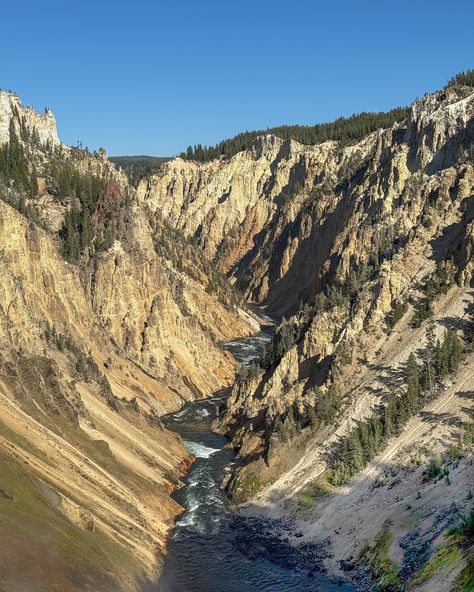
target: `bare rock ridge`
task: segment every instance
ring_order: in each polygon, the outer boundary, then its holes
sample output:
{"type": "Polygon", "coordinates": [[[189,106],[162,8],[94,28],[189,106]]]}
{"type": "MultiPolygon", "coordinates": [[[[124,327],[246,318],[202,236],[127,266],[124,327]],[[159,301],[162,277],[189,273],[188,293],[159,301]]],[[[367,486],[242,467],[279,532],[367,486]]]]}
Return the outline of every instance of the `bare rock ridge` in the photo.
{"type": "MultiPolygon", "coordinates": [[[[458,148],[469,148],[473,132],[473,101],[470,89],[448,88],[413,103],[408,121],[393,128],[374,132],[355,144],[346,146],[330,141],[314,146],[304,146],[292,140],[284,141],[270,135],[259,138],[251,149],[231,157],[202,164],[176,159],[163,165],[162,172],[142,181],[137,192],[138,198],[188,235],[196,237],[207,255],[214,258],[225,272],[230,272],[250,299],[267,303],[272,309],[283,312],[294,311],[301,299],[306,300],[317,291],[321,267],[340,246],[330,241],[342,240],[348,223],[356,220],[352,213],[371,221],[373,209],[386,222],[401,216],[406,206],[398,203],[402,192],[408,193],[412,184],[431,180],[435,172],[447,169],[456,161],[458,148]],[[304,266],[308,252],[312,255],[311,266],[304,266]],[[313,223],[320,227],[316,234],[313,223]]],[[[347,269],[347,260],[352,253],[349,247],[339,265],[347,269]]]]}
{"type": "Polygon", "coordinates": [[[0,491],[0,589],[81,591],[92,586],[95,591],[137,590],[147,581],[154,581],[160,568],[168,533],[181,509],[169,496],[193,459],[176,436],[162,428],[160,415],[180,408],[184,401],[207,396],[233,383],[235,363],[218,342],[253,333],[255,322],[238,307],[238,297],[230,292],[221,278],[200,260],[193,247],[141,208],[124,174],[115,170],[103,152],[93,154],[59,144],[52,114],[38,115],[9,93],[0,93],[2,139],[10,165],[0,172],[0,491]]]}
{"type": "Polygon", "coordinates": [[[224,482],[236,502],[247,502],[248,512],[295,519],[304,536],[302,541],[328,544],[332,551],[326,567],[334,573],[361,563],[376,575],[376,545],[383,545],[397,584],[425,590],[457,588],[468,576],[466,544],[457,547],[446,532],[469,515],[472,493],[472,421],[474,386],[473,334],[474,122],[474,95],[472,87],[453,85],[414,102],[406,121],[370,134],[349,146],[332,140],[311,147],[270,135],[259,137],[251,148],[232,157],[200,163],[178,159],[165,163],[157,174],[140,182],[137,200],[194,239],[250,299],[285,317],[263,364],[238,380],[216,429],[231,436],[239,460],[224,482]],[[400,411],[403,417],[396,430],[390,431],[383,409],[404,405],[411,394],[409,367],[416,368],[419,398],[400,411]],[[448,349],[450,340],[465,353],[447,374],[437,347],[448,349]],[[438,569],[432,566],[449,551],[458,559],[438,569]],[[386,430],[375,447],[364,430],[386,430]],[[429,544],[431,551],[422,556],[420,548],[429,544]]]}
{"type": "Polygon", "coordinates": [[[23,128],[28,129],[29,133],[36,138],[43,144],[50,143],[57,146],[60,142],[57,131],[56,121],[54,115],[49,109],[45,109],[44,113],[40,114],[35,111],[32,107],[23,107],[20,99],[15,93],[0,91],[0,144],[10,141],[10,122],[12,122],[18,132],[23,128]]]}

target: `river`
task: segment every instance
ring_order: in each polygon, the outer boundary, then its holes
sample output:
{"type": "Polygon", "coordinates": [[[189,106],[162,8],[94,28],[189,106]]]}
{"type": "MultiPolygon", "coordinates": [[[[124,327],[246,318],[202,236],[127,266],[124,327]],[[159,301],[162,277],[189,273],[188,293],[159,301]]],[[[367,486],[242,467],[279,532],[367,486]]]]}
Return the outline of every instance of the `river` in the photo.
{"type": "MultiPolygon", "coordinates": [[[[236,541],[238,536],[227,496],[218,486],[223,474],[223,469],[234,457],[234,451],[227,446],[227,438],[211,432],[211,424],[228,393],[221,393],[211,399],[189,403],[179,412],[166,416],[163,420],[166,426],[179,434],[196,459],[184,481],[185,486],[173,494],[174,499],[186,510],[178,520],[169,540],[163,572],[159,582],[159,592],[314,592],[348,592],[354,590],[350,586],[332,581],[316,570],[311,576],[306,571],[287,569],[264,558],[251,558],[242,552],[236,541]]],[[[249,364],[261,356],[264,345],[271,339],[272,331],[267,327],[263,332],[248,338],[225,344],[241,364],[249,364]]]]}

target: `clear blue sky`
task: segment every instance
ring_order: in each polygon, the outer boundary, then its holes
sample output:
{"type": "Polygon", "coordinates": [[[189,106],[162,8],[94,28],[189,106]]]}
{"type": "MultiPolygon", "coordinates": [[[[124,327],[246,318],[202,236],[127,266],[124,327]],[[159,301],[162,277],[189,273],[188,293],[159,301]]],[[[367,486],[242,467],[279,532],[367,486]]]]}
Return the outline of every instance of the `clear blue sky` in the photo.
{"type": "Polygon", "coordinates": [[[312,124],[363,110],[384,110],[410,101],[442,86],[454,73],[474,66],[474,1],[385,0],[371,1],[339,0],[226,0],[136,1],[85,0],[53,2],[24,0],[3,2],[0,88],[15,90],[24,101],[41,110],[48,105],[56,115],[61,139],[70,145],[79,141],[93,149],[103,146],[110,155],[131,154],[174,155],[193,143],[212,144],[245,129],[265,128],[284,123],[312,124]]]}

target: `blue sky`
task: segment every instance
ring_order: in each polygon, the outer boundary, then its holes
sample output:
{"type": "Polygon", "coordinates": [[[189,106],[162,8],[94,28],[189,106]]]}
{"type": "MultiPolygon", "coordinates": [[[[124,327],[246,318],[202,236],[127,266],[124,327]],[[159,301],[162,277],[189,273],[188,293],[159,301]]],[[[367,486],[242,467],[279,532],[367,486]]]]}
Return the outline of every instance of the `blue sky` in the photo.
{"type": "Polygon", "coordinates": [[[60,136],[65,143],[76,144],[78,140],[93,149],[103,146],[110,155],[125,154],[174,155],[194,143],[211,144],[244,130],[269,127],[284,123],[313,124],[364,110],[384,110],[410,101],[442,86],[454,73],[474,66],[474,1],[447,2],[410,0],[348,1],[211,0],[173,2],[89,0],[53,2],[28,1],[3,3],[2,50],[0,56],[0,88],[15,90],[25,102],[40,110],[48,105],[56,115],[60,136]]]}

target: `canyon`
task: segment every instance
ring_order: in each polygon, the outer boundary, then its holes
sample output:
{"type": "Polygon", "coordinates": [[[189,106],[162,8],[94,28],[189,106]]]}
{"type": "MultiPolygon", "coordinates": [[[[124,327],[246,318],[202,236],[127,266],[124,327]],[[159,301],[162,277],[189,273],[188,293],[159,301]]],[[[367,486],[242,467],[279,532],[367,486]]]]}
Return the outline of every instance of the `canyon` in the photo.
{"type": "MultiPolygon", "coordinates": [[[[228,439],[236,455],[224,471],[222,485],[243,520],[288,524],[299,534],[290,544],[302,557],[307,546],[327,549],[313,569],[369,590],[465,590],[472,579],[472,540],[467,529],[474,485],[472,465],[474,381],[474,94],[472,86],[455,83],[413,102],[404,119],[350,141],[328,140],[311,146],[265,133],[236,154],[203,162],[174,157],[135,184],[100,151],[94,153],[60,144],[53,113],[38,114],[11,93],[0,92],[0,144],[16,147],[16,162],[26,162],[0,184],[0,590],[155,590],[174,521],[182,512],[177,493],[194,459],[183,440],[159,419],[229,389],[211,428],[228,439]],[[274,337],[252,363],[240,365],[223,344],[255,335],[265,323],[247,303],[256,304],[278,321],[274,337]],[[388,430],[387,409],[394,407],[396,428],[388,430]]],[[[286,545],[287,530],[278,535],[286,545]]]]}

